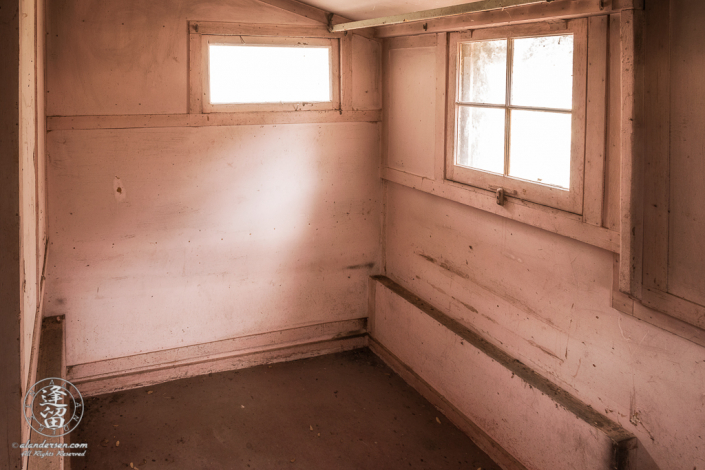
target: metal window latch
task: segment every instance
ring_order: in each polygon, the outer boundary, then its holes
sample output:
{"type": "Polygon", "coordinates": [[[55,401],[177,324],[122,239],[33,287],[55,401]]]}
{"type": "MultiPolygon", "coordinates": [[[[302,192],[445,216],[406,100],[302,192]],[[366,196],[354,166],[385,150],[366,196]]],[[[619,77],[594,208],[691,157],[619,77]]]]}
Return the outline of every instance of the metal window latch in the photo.
{"type": "Polygon", "coordinates": [[[496,191],[496,201],[498,205],[503,206],[505,201],[505,190],[502,188],[497,188],[496,191]]]}

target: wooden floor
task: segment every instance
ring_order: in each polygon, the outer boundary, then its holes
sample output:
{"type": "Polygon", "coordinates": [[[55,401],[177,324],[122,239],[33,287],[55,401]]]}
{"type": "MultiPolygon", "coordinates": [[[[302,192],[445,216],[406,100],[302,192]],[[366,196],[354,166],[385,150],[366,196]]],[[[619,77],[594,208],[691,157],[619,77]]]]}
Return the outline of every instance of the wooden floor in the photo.
{"type": "Polygon", "coordinates": [[[499,468],[460,431],[371,352],[365,349],[350,352],[175,381],[165,384],[87,399],[84,420],[71,435],[71,442],[88,442],[86,457],[73,457],[71,470],[90,469],[248,469],[451,469],[494,470],[499,468]]]}

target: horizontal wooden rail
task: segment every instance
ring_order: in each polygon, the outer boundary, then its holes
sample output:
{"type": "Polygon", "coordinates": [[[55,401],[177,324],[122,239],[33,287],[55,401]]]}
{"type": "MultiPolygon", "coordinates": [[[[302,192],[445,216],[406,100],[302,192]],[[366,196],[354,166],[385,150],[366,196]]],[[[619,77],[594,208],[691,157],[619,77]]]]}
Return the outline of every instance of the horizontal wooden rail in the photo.
{"type": "Polygon", "coordinates": [[[144,115],[111,115],[89,116],[47,116],[47,131],[68,130],[114,129],[218,126],[261,125],[319,123],[364,122],[378,122],[382,120],[382,110],[354,111],[327,110],[322,111],[253,112],[200,114],[166,114],[144,115]]]}

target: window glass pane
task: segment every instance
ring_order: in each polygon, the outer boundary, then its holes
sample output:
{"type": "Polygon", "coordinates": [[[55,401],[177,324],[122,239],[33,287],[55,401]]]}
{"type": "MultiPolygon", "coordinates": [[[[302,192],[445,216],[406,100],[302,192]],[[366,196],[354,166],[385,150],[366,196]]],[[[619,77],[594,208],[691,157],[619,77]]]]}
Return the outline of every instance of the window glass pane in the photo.
{"type": "Polygon", "coordinates": [[[514,177],[556,186],[568,189],[570,185],[571,127],[571,115],[563,113],[540,112],[513,110],[511,114],[511,129],[509,175],[514,177]]]}
{"type": "Polygon", "coordinates": [[[461,44],[460,53],[460,71],[461,75],[460,90],[460,101],[488,104],[505,104],[506,96],[507,40],[495,40],[493,41],[485,41],[465,43],[461,44]]]}
{"type": "Polygon", "coordinates": [[[330,66],[330,50],[326,47],[287,47],[244,45],[209,45],[210,83],[210,98],[212,104],[241,103],[271,103],[326,102],[331,101],[330,66]]]}
{"type": "Polygon", "coordinates": [[[459,165],[502,174],[504,173],[505,110],[500,109],[460,106],[458,118],[459,133],[458,144],[459,148],[456,163],[459,165]]]}
{"type": "Polygon", "coordinates": [[[573,67],[573,36],[569,35],[558,36],[515,39],[514,44],[511,100],[513,105],[551,108],[572,109],[573,67]]]}

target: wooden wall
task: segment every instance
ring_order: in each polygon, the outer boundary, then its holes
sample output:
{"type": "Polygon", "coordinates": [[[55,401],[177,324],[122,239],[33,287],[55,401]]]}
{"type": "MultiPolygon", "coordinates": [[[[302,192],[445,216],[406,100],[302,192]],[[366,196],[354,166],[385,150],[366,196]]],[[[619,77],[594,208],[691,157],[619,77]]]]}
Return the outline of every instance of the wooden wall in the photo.
{"type": "Polygon", "coordinates": [[[42,0],[0,1],[0,33],[1,39],[0,58],[4,64],[0,73],[0,107],[3,111],[0,123],[0,264],[0,368],[3,372],[0,390],[0,399],[3,403],[0,413],[0,440],[6,443],[0,450],[0,468],[19,469],[22,465],[19,449],[13,449],[11,443],[21,442],[29,436],[29,430],[22,415],[22,399],[26,390],[34,381],[36,373],[36,351],[39,339],[38,325],[41,320],[42,274],[46,233],[45,215],[44,84],[44,43],[43,24],[44,6],[42,0]]]}
{"type": "Polygon", "coordinates": [[[705,144],[703,134],[705,127],[705,89],[702,78],[705,74],[705,29],[701,21],[705,18],[705,4],[698,1],[681,0],[674,1],[671,11],[671,30],[670,89],[671,96],[670,115],[670,198],[668,276],[668,289],[672,294],[705,306],[705,277],[703,273],[703,261],[705,257],[705,210],[704,197],[699,192],[705,185],[705,144]]]}
{"type": "MultiPolygon", "coordinates": [[[[218,116],[203,117],[204,125],[183,127],[188,111],[188,21],[208,21],[312,25],[317,23],[254,0],[138,1],[63,0],[50,2],[48,32],[48,113],[53,116],[82,116],[82,130],[67,124],[48,133],[49,230],[50,236],[46,315],[67,314],[67,361],[70,366],[309,325],[366,317],[366,276],[380,271],[381,185],[379,178],[380,125],[374,122],[325,122],[255,125],[207,125],[218,116]],[[118,116],[121,129],[99,124],[105,116],[118,116]],[[144,115],[165,119],[156,127],[144,123],[144,115]],[[169,125],[171,117],[182,124],[169,125]]],[[[359,110],[380,109],[380,44],[360,36],[352,41],[353,107],[359,110]]],[[[351,121],[343,111],[337,119],[351,121]]],[[[50,122],[69,122],[62,118],[50,118],[50,122]]]]}
{"type": "MultiPolygon", "coordinates": [[[[0,70],[0,108],[4,110],[0,118],[0,201],[0,285],[0,368],[4,376],[0,384],[0,399],[4,404],[0,409],[0,422],[5,423],[0,428],[0,441],[5,442],[20,442],[22,417],[22,370],[20,313],[21,309],[20,241],[19,196],[19,101],[18,97],[19,83],[19,1],[3,0],[0,4],[0,22],[3,26],[0,30],[0,36],[3,46],[0,50],[0,59],[4,65],[0,70]]],[[[4,444],[0,449],[0,466],[14,470],[20,468],[20,452],[4,444]]]]}
{"type": "MultiPolygon", "coordinates": [[[[386,156],[383,172],[386,178],[385,263],[388,276],[435,307],[481,332],[485,337],[637,435],[660,468],[699,468],[705,465],[703,435],[705,368],[702,346],[612,308],[613,274],[619,243],[605,243],[603,238],[568,230],[559,219],[547,224],[536,218],[523,223],[522,206],[501,210],[483,202],[477,194],[442,182],[442,173],[437,168],[439,139],[444,139],[444,120],[432,118],[443,98],[445,51],[431,35],[390,39],[385,42],[386,156]]],[[[703,82],[694,77],[702,75],[704,11],[698,2],[671,1],[672,43],[673,84],[671,160],[673,212],[670,268],[678,289],[697,301],[705,274],[701,243],[702,197],[694,196],[702,180],[704,138],[701,131],[703,82]]],[[[609,17],[609,59],[607,142],[603,228],[614,234],[619,228],[621,84],[620,79],[620,13],[609,17]]],[[[652,13],[660,1],[647,2],[647,15],[660,27],[668,27],[668,19],[652,13]]],[[[461,399],[456,407],[471,406],[462,395],[474,395],[474,391],[460,388],[450,394],[461,399]]],[[[407,325],[422,342],[431,338],[423,329],[407,325]]],[[[507,426],[531,426],[537,423],[511,423],[507,426]]],[[[431,365],[434,357],[424,358],[431,365]]]]}

